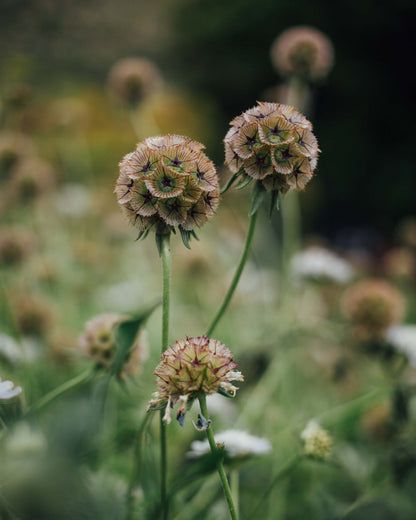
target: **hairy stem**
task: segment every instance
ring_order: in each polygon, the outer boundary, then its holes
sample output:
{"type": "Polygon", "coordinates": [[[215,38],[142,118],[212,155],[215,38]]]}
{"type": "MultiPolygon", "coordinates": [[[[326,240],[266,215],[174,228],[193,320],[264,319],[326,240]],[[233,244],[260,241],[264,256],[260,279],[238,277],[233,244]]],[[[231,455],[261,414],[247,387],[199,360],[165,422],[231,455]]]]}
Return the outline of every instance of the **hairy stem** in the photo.
{"type": "MultiPolygon", "coordinates": [[[[164,235],[162,239],[161,255],[162,257],[163,283],[162,308],[162,343],[161,350],[162,354],[168,348],[169,338],[169,315],[170,293],[171,271],[171,262],[170,235],[164,235]]],[[[168,520],[167,482],[167,452],[166,425],[163,421],[164,410],[160,410],[160,488],[161,496],[162,516],[163,520],[168,520]]]]}
{"type": "MultiPolygon", "coordinates": [[[[206,431],[207,436],[211,451],[216,461],[217,470],[220,478],[226,499],[229,508],[230,516],[232,520],[238,520],[238,516],[233,500],[231,491],[224,468],[222,458],[215,442],[214,435],[212,428],[208,427],[206,431]]],[[[201,394],[199,397],[199,401],[202,415],[208,420],[208,413],[205,394],[201,394]]]]}
{"type": "Polygon", "coordinates": [[[255,212],[250,219],[250,224],[243,253],[227,293],[219,309],[206,333],[210,337],[224,314],[231,300],[239,281],[248,257],[253,239],[255,230],[258,212],[255,212]]]}

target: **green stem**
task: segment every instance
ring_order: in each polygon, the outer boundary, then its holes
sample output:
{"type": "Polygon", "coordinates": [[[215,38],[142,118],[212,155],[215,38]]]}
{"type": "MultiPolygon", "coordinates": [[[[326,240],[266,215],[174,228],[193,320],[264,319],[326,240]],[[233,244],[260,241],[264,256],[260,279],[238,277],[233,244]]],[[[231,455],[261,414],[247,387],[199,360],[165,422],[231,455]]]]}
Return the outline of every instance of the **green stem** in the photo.
{"type": "Polygon", "coordinates": [[[250,224],[248,233],[245,245],[244,250],[228,291],[224,299],[220,308],[214,318],[207,332],[207,336],[211,336],[220,320],[225,312],[231,300],[241,276],[243,270],[246,263],[253,239],[255,230],[258,212],[255,212],[250,219],[250,224]]]}
{"type": "Polygon", "coordinates": [[[308,87],[307,83],[300,78],[295,76],[290,80],[289,84],[287,100],[287,104],[293,106],[301,112],[305,111],[308,92],[308,87]]]}
{"type": "Polygon", "coordinates": [[[257,514],[270,493],[275,485],[284,477],[291,471],[293,470],[295,466],[299,463],[302,458],[302,455],[297,454],[288,461],[275,475],[259,501],[247,517],[248,519],[257,518],[258,516],[257,514]]]}
{"type": "MultiPolygon", "coordinates": [[[[224,468],[223,464],[223,460],[216,445],[212,428],[208,427],[206,431],[207,436],[211,451],[216,461],[217,470],[221,481],[226,499],[229,509],[230,515],[232,520],[238,520],[237,512],[234,504],[231,491],[224,468]]],[[[198,399],[199,399],[200,406],[202,415],[208,420],[208,413],[205,394],[201,394],[198,399]]]]}
{"type": "Polygon", "coordinates": [[[38,411],[42,408],[47,405],[55,399],[68,391],[72,389],[91,378],[95,370],[90,368],[89,369],[69,380],[64,383],[51,391],[42,398],[33,408],[38,411]]]}
{"type": "MultiPolygon", "coordinates": [[[[162,236],[162,245],[161,249],[163,278],[162,303],[162,346],[161,350],[162,354],[169,347],[169,315],[170,293],[171,271],[171,263],[170,234],[162,236]]],[[[166,425],[163,420],[164,410],[160,410],[160,486],[161,496],[162,516],[163,520],[168,520],[167,482],[167,450],[166,425]]]]}

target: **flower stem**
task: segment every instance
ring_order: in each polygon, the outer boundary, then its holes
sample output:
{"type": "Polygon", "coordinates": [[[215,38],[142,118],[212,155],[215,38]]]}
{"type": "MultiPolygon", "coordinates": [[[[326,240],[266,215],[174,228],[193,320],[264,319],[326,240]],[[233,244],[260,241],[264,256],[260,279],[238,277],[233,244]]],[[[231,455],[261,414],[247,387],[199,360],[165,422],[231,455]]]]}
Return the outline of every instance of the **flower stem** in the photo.
{"type": "MultiPolygon", "coordinates": [[[[208,427],[206,431],[208,440],[212,453],[216,460],[216,464],[218,472],[223,488],[229,509],[230,515],[232,520],[238,520],[237,512],[234,504],[231,491],[224,468],[223,464],[223,460],[216,445],[212,428],[208,427]]],[[[205,394],[201,394],[198,399],[199,399],[200,406],[202,415],[208,420],[208,413],[205,394]]]]}
{"type": "Polygon", "coordinates": [[[243,253],[227,293],[220,308],[214,318],[206,334],[210,338],[216,327],[226,310],[231,300],[241,276],[243,270],[246,263],[253,239],[257,219],[258,211],[256,211],[250,219],[250,224],[243,253]]]}
{"type": "MultiPolygon", "coordinates": [[[[171,271],[171,263],[170,234],[162,236],[162,245],[161,250],[163,277],[162,310],[162,346],[161,350],[162,354],[168,348],[169,338],[169,315],[170,293],[171,271]]],[[[164,410],[160,410],[160,486],[161,496],[162,516],[163,520],[167,520],[168,516],[167,483],[167,450],[166,425],[163,421],[164,410]]]]}
{"type": "Polygon", "coordinates": [[[90,368],[85,371],[64,383],[51,391],[42,398],[34,407],[37,411],[44,407],[55,399],[68,391],[85,382],[90,378],[91,378],[95,371],[96,370],[90,368]]]}

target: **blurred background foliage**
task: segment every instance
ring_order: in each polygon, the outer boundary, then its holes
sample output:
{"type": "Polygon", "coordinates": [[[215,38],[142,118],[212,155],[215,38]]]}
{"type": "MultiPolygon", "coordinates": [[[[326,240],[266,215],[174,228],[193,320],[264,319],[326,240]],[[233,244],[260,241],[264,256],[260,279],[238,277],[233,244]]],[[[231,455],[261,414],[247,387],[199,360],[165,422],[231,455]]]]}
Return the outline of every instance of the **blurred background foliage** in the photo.
{"type": "MultiPolygon", "coordinates": [[[[198,124],[211,127],[206,138],[209,153],[217,163],[222,160],[221,136],[225,134],[227,121],[262,96],[264,91],[279,81],[269,60],[269,48],[274,38],[288,27],[295,25],[312,25],[324,31],[333,41],[336,51],[336,64],[328,79],[315,89],[314,123],[321,147],[325,151],[319,163],[319,173],[308,196],[306,228],[337,238],[344,228],[366,228],[383,236],[393,233],[395,221],[413,212],[416,183],[414,172],[413,147],[414,93],[416,86],[415,70],[410,61],[416,50],[412,29],[415,20],[413,2],[409,0],[391,2],[355,1],[264,1],[254,4],[248,0],[208,1],[187,0],[150,2],[62,0],[58,3],[48,0],[2,0],[0,48],[2,82],[29,81],[38,93],[58,91],[62,94],[76,88],[95,88],[102,85],[110,67],[118,58],[131,55],[146,56],[156,61],[169,84],[197,97],[192,111],[198,112],[198,124]]],[[[103,162],[106,169],[115,168],[111,161],[103,162]]],[[[195,137],[204,134],[196,130],[195,137]]]]}

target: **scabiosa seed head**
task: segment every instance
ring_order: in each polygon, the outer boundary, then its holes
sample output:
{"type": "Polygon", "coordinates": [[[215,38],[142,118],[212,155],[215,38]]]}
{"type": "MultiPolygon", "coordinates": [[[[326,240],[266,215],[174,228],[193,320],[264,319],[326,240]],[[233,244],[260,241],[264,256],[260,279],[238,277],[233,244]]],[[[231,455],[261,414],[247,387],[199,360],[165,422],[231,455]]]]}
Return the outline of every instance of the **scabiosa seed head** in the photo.
{"type": "Polygon", "coordinates": [[[334,58],[334,53],[333,46],[328,37],[318,30],[314,28],[305,26],[297,26],[289,29],[283,32],[273,43],[271,49],[271,56],[272,62],[276,70],[283,76],[299,76],[313,81],[325,78],[333,66],[334,58]]]}
{"type": "Polygon", "coordinates": [[[163,83],[161,75],[157,67],[149,60],[142,58],[126,58],[120,60],[115,63],[110,71],[108,79],[108,87],[111,93],[117,98],[128,105],[134,106],[144,97],[150,94],[160,87],[163,83]]]}
{"type": "Polygon", "coordinates": [[[42,196],[50,192],[55,188],[56,182],[56,173],[52,166],[47,162],[37,157],[33,156],[21,162],[14,172],[13,178],[10,184],[10,197],[26,203],[31,202],[42,196]]]}
{"type": "MultiPolygon", "coordinates": [[[[79,340],[79,344],[86,354],[96,363],[97,367],[108,370],[111,366],[114,360],[117,348],[115,336],[115,326],[128,318],[128,316],[108,313],[96,316],[87,322],[85,326],[85,330],[79,340]]],[[[132,348],[123,369],[123,373],[130,375],[135,375],[139,373],[142,365],[147,358],[148,354],[148,346],[144,331],[140,331],[132,348]]]]}
{"type": "Polygon", "coordinates": [[[404,313],[405,304],[403,298],[397,289],[387,282],[379,279],[372,279],[359,282],[350,287],[344,294],[342,298],[341,305],[344,314],[351,324],[358,339],[367,340],[382,338],[387,329],[400,321],[404,313]]]}
{"type": "Polygon", "coordinates": [[[138,144],[135,151],[125,156],[120,164],[120,174],[114,189],[123,212],[132,223],[140,229],[140,237],[154,227],[157,234],[167,234],[179,227],[185,243],[196,228],[200,227],[213,216],[220,200],[219,183],[214,165],[203,152],[204,145],[184,136],[167,134],[167,135],[148,138],[138,144]]]}
{"type": "Polygon", "coordinates": [[[328,432],[319,425],[314,419],[308,422],[306,428],[301,433],[301,437],[304,442],[304,449],[306,454],[311,457],[322,460],[327,460],[330,455],[333,442],[331,437],[328,432]]]}
{"type": "Polygon", "coordinates": [[[232,381],[244,381],[241,372],[235,371],[237,365],[232,359],[232,355],[228,348],[218,340],[210,339],[206,336],[201,336],[178,341],[164,352],[161,361],[154,372],[157,377],[158,390],[149,404],[148,410],[160,408],[166,405],[165,421],[170,422],[169,408],[179,400],[181,404],[177,418],[184,417],[186,405],[190,406],[195,398],[202,393],[207,394],[222,393],[230,397],[234,396],[238,388],[231,384],[232,381]]]}
{"type": "Polygon", "coordinates": [[[225,148],[225,163],[234,175],[240,177],[241,186],[254,179],[260,182],[265,190],[284,194],[295,189],[302,190],[310,180],[316,167],[319,150],[317,140],[312,131],[312,124],[299,112],[293,107],[278,103],[258,102],[256,106],[250,109],[233,119],[230,123],[231,127],[224,138],[225,148]]]}
{"type": "Polygon", "coordinates": [[[6,266],[15,265],[27,258],[34,249],[35,243],[34,237],[24,230],[16,228],[6,228],[0,232],[0,266],[6,266]]]}

